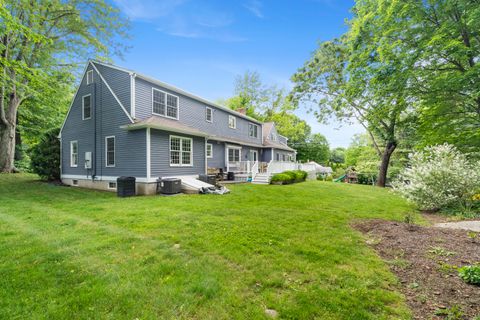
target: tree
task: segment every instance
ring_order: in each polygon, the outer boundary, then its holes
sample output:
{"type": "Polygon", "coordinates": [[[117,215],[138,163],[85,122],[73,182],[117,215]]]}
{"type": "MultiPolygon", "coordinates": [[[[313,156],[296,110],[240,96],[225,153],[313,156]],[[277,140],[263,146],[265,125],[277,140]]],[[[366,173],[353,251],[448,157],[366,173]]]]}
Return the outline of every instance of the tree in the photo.
{"type": "Polygon", "coordinates": [[[58,136],[60,132],[60,128],[55,128],[45,133],[41,138],[40,142],[32,148],[31,157],[31,165],[33,172],[37,173],[41,178],[48,181],[59,180],[60,178],[60,143],[58,136]]]}
{"type": "Polygon", "coordinates": [[[318,133],[317,133],[310,136],[305,142],[296,144],[294,146],[297,151],[297,159],[304,162],[309,161],[314,161],[320,164],[325,164],[328,162],[330,155],[329,149],[329,145],[326,137],[318,133]]]}
{"type": "Polygon", "coordinates": [[[335,148],[330,151],[330,157],[329,162],[337,166],[341,164],[345,163],[345,148],[339,147],[335,148]]]}
{"type": "Polygon", "coordinates": [[[0,112],[0,172],[15,172],[14,162],[18,108],[34,97],[40,99],[51,96],[62,78],[60,74],[73,70],[78,62],[83,61],[89,56],[104,57],[114,54],[119,54],[125,47],[115,41],[119,37],[125,36],[126,21],[121,17],[118,10],[102,0],[90,0],[50,1],[2,0],[0,11],[0,65],[1,69],[0,112]]]}
{"type": "Polygon", "coordinates": [[[388,48],[387,37],[382,37],[381,32],[386,26],[377,21],[378,5],[381,0],[367,0],[358,2],[353,9],[354,17],[350,22],[350,29],[342,38],[321,43],[311,58],[292,78],[295,85],[291,96],[295,102],[308,101],[319,105],[315,113],[320,122],[327,122],[331,116],[348,123],[354,120],[358,121],[368,132],[380,161],[377,185],[383,187],[385,186],[391,156],[401,141],[402,127],[408,125],[407,111],[409,106],[406,91],[406,85],[412,60],[407,58],[403,48],[388,48]]]}

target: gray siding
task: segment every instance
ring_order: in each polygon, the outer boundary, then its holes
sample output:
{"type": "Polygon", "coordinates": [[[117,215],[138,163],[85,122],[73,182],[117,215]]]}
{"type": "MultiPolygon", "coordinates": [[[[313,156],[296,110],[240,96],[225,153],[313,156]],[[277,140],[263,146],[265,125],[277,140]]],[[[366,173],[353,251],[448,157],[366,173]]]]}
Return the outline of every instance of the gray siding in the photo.
{"type": "Polygon", "coordinates": [[[286,157],[285,161],[289,161],[288,158],[289,155],[292,155],[294,158],[294,154],[295,153],[284,150],[278,149],[274,149],[274,160],[277,160],[277,152],[280,156],[280,157],[279,161],[283,161],[283,160],[282,156],[285,155],[286,157]]]}
{"type": "Polygon", "coordinates": [[[210,105],[205,104],[191,98],[171,91],[162,87],[150,83],[140,78],[136,78],[135,86],[136,96],[136,116],[140,119],[145,119],[152,116],[152,87],[170,93],[179,97],[179,121],[184,124],[210,134],[240,140],[247,142],[261,144],[262,140],[261,135],[261,125],[258,124],[258,138],[249,138],[248,125],[251,122],[246,119],[237,116],[237,129],[232,129],[228,127],[228,119],[229,113],[223,110],[210,105]],[[205,110],[207,106],[213,109],[213,123],[205,121],[205,110]]]}
{"type": "Polygon", "coordinates": [[[207,142],[212,144],[213,153],[213,157],[207,159],[208,167],[213,168],[225,168],[225,144],[226,143],[217,141],[210,140],[207,142]]]}
{"type": "Polygon", "coordinates": [[[272,149],[270,148],[266,148],[262,150],[262,153],[260,158],[262,162],[270,162],[272,159],[272,149]]]}
{"type": "Polygon", "coordinates": [[[131,102],[130,97],[131,95],[130,76],[127,72],[98,64],[94,64],[112,89],[129,114],[131,114],[131,102]]]}
{"type": "MultiPolygon", "coordinates": [[[[128,118],[106,86],[94,70],[94,82],[86,86],[86,78],[82,80],[61,134],[62,140],[62,175],[81,175],[89,178],[93,173],[97,176],[117,176],[126,175],[138,177],[146,177],[146,131],[142,130],[130,132],[120,128],[120,126],[130,123],[128,118]],[[106,167],[105,158],[105,136],[115,136],[116,151],[115,156],[115,167],[106,167]],[[92,117],[88,120],[82,120],[82,96],[92,94],[92,117]],[[78,141],[79,155],[78,167],[70,167],[70,143],[73,139],[78,141]],[[92,169],[88,170],[84,168],[85,154],[88,151],[92,152],[94,160],[92,169]],[[96,129],[96,140],[95,137],[95,127],[96,129]]],[[[118,96],[115,86],[109,83],[110,86],[118,96]]],[[[91,69],[90,65],[87,70],[91,69]]]]}
{"type": "Polygon", "coordinates": [[[202,137],[197,137],[151,129],[151,178],[168,176],[187,175],[196,175],[205,173],[205,139],[202,137]],[[189,167],[170,166],[169,137],[171,135],[192,138],[193,140],[193,166],[189,167]]]}

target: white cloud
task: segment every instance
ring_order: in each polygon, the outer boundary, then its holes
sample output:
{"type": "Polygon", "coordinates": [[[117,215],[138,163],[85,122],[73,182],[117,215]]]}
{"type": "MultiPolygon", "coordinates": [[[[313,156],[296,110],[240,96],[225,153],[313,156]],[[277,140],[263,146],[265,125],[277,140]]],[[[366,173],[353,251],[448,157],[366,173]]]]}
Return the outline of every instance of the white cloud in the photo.
{"type": "Polygon", "coordinates": [[[264,18],[264,16],[262,12],[262,2],[259,0],[251,0],[243,5],[248,10],[258,18],[264,18]]]}

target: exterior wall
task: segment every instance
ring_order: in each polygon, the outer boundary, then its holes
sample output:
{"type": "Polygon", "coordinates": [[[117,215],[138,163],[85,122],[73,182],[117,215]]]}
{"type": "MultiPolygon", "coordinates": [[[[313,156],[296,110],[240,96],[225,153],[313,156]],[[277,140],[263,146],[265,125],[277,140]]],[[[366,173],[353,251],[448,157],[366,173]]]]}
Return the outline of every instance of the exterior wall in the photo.
{"type": "Polygon", "coordinates": [[[270,162],[272,159],[272,149],[270,148],[264,148],[260,159],[261,159],[262,162],[270,162]]]}
{"type": "MultiPolygon", "coordinates": [[[[107,87],[94,70],[93,75],[94,81],[91,85],[86,85],[86,76],[82,80],[61,133],[62,153],[62,175],[70,175],[90,177],[93,175],[98,176],[123,176],[146,177],[146,130],[127,131],[119,127],[131,122],[107,87]],[[105,158],[105,140],[106,136],[115,136],[115,167],[106,167],[105,158]],[[91,94],[92,98],[92,119],[82,120],[82,95],[91,94]],[[70,167],[70,141],[78,140],[78,167],[70,167]],[[85,154],[88,151],[92,152],[92,169],[84,169],[85,154]]],[[[118,96],[117,88],[105,78],[114,92],[118,96]]],[[[86,70],[92,69],[90,64],[86,70]]]]}
{"type": "MultiPolygon", "coordinates": [[[[116,189],[111,189],[107,186],[111,180],[100,181],[98,180],[93,181],[89,179],[78,179],[64,178],[61,183],[74,187],[85,188],[99,190],[103,191],[116,192],[116,189]],[[73,180],[77,180],[77,186],[73,186],[73,180]]],[[[155,183],[142,183],[136,182],[136,195],[156,195],[157,184],[155,183]]]]}
{"type": "Polygon", "coordinates": [[[207,159],[208,167],[213,168],[221,168],[225,169],[225,144],[226,143],[217,141],[210,140],[207,142],[212,144],[213,153],[213,157],[207,159]]]}
{"type": "Polygon", "coordinates": [[[232,129],[228,127],[228,117],[230,113],[214,106],[199,102],[189,97],[182,95],[146,81],[140,78],[136,78],[135,83],[136,99],[136,116],[140,119],[145,119],[152,116],[152,88],[158,89],[179,97],[179,122],[195,128],[212,135],[217,135],[223,137],[227,137],[252,143],[262,144],[262,125],[257,123],[258,127],[258,138],[253,138],[249,137],[248,125],[250,121],[236,115],[237,129],[232,129]],[[207,106],[213,109],[213,123],[207,122],[205,118],[205,111],[207,106]]]}
{"type": "MultiPolygon", "coordinates": [[[[283,160],[282,156],[284,155],[286,156],[286,160],[284,161],[289,161],[288,158],[289,155],[293,156],[291,157],[295,157],[295,154],[292,152],[284,150],[278,149],[274,149],[274,160],[277,161],[277,152],[280,156],[280,157],[279,161],[283,161],[283,160]]],[[[296,158],[292,158],[294,159],[296,158]]]]}
{"type": "Polygon", "coordinates": [[[102,75],[112,89],[115,93],[118,98],[127,111],[131,114],[131,98],[130,100],[131,92],[131,88],[130,75],[126,72],[99,64],[95,64],[96,67],[102,75]]]}
{"type": "Polygon", "coordinates": [[[201,137],[197,137],[181,134],[151,129],[151,177],[154,178],[169,176],[193,175],[204,174],[205,172],[205,138],[201,137]],[[170,166],[170,144],[169,136],[171,135],[185,137],[193,139],[192,154],[193,152],[193,166],[170,166]]]}

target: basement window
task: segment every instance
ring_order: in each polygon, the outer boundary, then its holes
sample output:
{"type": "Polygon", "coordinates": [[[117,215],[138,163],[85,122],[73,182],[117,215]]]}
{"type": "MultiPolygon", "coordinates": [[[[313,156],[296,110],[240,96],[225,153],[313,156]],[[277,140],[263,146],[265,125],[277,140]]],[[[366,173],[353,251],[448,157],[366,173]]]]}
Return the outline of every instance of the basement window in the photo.
{"type": "Polygon", "coordinates": [[[78,180],[72,180],[72,185],[74,186],[78,186],[78,180]]]}
{"type": "Polygon", "coordinates": [[[110,189],[116,189],[117,187],[117,183],[115,182],[109,182],[108,187],[110,189]]]}

